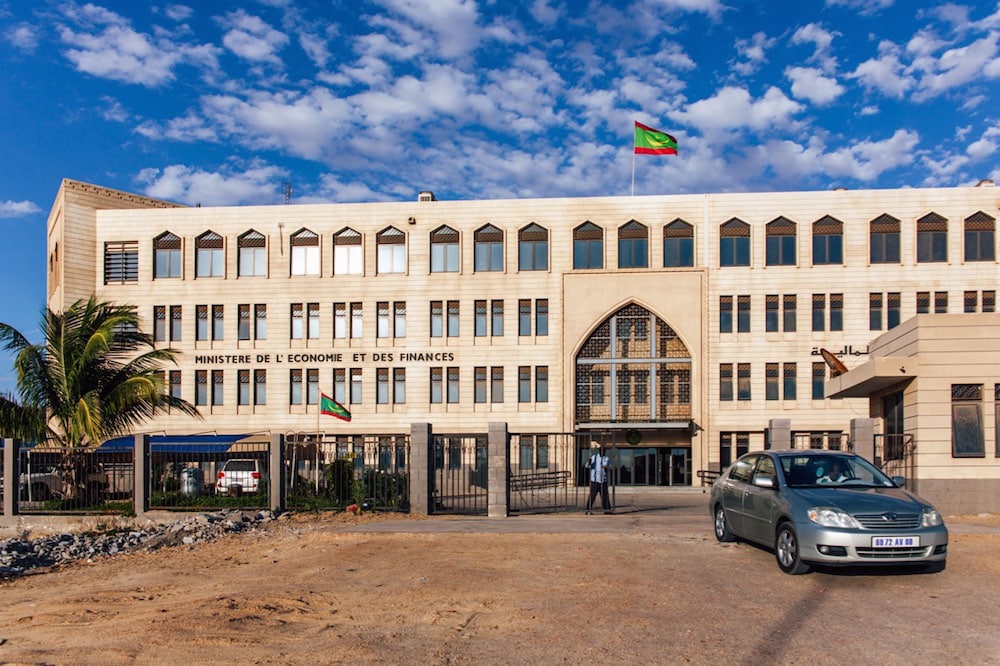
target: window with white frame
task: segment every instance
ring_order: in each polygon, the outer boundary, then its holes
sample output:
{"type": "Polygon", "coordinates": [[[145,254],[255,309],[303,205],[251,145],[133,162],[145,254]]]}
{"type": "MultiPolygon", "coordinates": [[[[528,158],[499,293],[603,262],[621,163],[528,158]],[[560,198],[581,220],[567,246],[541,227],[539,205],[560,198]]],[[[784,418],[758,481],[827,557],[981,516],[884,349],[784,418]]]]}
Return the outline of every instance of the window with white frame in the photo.
{"type": "Polygon", "coordinates": [[[353,229],[347,228],[334,235],[333,240],[333,275],[363,275],[363,252],[362,235],[353,229]]]}
{"type": "Polygon", "coordinates": [[[290,272],[292,276],[320,276],[320,255],[319,236],[314,232],[308,229],[301,229],[290,236],[291,256],[291,267],[290,272]]]}
{"type": "Polygon", "coordinates": [[[238,273],[239,277],[256,276],[267,276],[267,252],[265,236],[255,230],[250,230],[238,237],[238,273]]]}

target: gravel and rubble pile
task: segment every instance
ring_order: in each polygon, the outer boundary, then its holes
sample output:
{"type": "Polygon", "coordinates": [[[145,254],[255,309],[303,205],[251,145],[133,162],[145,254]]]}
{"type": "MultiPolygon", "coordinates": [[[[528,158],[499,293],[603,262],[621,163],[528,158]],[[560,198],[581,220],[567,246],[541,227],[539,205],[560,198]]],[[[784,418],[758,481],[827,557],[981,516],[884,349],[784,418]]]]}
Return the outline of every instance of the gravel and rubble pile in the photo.
{"type": "Polygon", "coordinates": [[[13,538],[0,541],[0,579],[14,578],[35,569],[53,566],[79,560],[91,560],[127,552],[156,550],[165,547],[210,542],[226,534],[257,531],[278,517],[271,511],[248,513],[236,510],[199,514],[147,529],[117,530],[104,532],[66,533],[33,539],[13,538]]]}

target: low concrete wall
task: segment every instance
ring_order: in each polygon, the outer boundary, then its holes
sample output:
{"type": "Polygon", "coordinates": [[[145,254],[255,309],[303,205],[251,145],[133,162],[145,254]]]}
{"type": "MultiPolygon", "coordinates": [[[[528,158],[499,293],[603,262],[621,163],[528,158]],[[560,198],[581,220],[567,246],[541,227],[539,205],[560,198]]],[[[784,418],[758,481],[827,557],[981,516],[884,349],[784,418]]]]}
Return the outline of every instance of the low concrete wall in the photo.
{"type": "Polygon", "coordinates": [[[990,479],[918,479],[913,490],[923,498],[930,502],[944,515],[955,515],[985,513],[1000,513],[1000,480],[990,479]]]}

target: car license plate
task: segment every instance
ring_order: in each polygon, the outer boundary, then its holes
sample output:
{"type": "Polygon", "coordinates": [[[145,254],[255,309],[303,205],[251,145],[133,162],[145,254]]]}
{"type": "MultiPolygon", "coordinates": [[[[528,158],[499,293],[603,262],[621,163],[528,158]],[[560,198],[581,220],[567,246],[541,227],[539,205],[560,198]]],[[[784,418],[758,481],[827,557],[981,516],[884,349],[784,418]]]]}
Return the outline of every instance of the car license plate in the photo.
{"type": "Polygon", "coordinates": [[[876,536],[871,538],[871,546],[874,548],[908,548],[920,546],[920,536],[876,536]]]}

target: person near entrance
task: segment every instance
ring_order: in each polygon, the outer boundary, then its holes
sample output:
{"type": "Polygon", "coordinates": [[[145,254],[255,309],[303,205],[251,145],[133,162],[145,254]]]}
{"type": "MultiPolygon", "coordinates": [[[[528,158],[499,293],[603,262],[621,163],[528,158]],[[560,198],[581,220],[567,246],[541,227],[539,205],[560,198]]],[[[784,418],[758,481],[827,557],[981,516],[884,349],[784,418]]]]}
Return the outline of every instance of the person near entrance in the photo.
{"type": "Polygon", "coordinates": [[[586,513],[591,514],[596,495],[600,494],[603,513],[610,513],[610,503],[608,489],[608,470],[609,462],[608,457],[596,441],[591,441],[591,455],[586,466],[589,471],[590,485],[590,493],[586,508],[586,513]]]}

